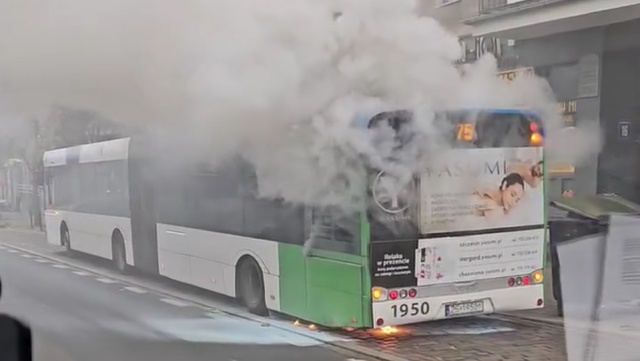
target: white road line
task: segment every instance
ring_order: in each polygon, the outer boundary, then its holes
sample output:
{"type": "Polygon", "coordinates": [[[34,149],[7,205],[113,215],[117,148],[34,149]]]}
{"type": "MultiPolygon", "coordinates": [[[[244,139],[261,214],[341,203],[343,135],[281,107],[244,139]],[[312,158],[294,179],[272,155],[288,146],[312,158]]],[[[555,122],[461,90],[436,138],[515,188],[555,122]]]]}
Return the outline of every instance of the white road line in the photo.
{"type": "Polygon", "coordinates": [[[6,250],[6,247],[2,246],[0,246],[0,250],[6,250]]]}
{"type": "Polygon", "coordinates": [[[139,294],[143,294],[147,293],[147,291],[143,289],[136,287],[130,286],[124,287],[125,290],[135,293],[139,294]]]}
{"type": "Polygon", "coordinates": [[[190,306],[190,304],[176,299],[164,298],[163,298],[159,300],[165,303],[179,307],[183,307],[190,306]]]}
{"type": "Polygon", "coordinates": [[[61,269],[69,269],[70,267],[65,265],[59,264],[54,264],[53,267],[61,269]]]}
{"type": "Polygon", "coordinates": [[[41,263],[49,263],[51,262],[45,259],[37,259],[34,261],[41,263]]]}
{"type": "Polygon", "coordinates": [[[86,272],[80,271],[73,271],[72,273],[77,275],[80,276],[88,276],[92,274],[86,272]]]}
{"type": "Polygon", "coordinates": [[[34,257],[28,254],[22,254],[21,256],[25,258],[32,258],[34,257]]]}
{"type": "Polygon", "coordinates": [[[11,253],[18,253],[18,251],[13,249],[9,249],[8,252],[11,253]]]}
{"type": "Polygon", "coordinates": [[[96,281],[104,283],[109,284],[117,283],[118,281],[112,279],[106,278],[96,278],[96,281]]]}

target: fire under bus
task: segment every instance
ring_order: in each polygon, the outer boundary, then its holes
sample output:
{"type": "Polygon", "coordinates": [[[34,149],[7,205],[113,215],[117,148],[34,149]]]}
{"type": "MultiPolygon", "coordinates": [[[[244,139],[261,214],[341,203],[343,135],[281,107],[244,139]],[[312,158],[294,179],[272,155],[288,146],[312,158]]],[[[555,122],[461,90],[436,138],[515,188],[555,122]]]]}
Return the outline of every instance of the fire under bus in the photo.
{"type": "MultiPolygon", "coordinates": [[[[538,115],[518,110],[491,109],[453,112],[441,115],[455,146],[425,154],[421,171],[396,192],[387,187],[390,175],[371,168],[365,206],[354,214],[261,198],[258,191],[259,180],[252,166],[236,156],[213,167],[183,156],[144,137],[132,137],[47,151],[44,156],[47,242],[110,260],[118,271],[125,272],[131,268],[233,297],[251,312],[262,314],[274,311],[327,327],[372,328],[494,312],[543,307],[542,269],[545,231],[542,129],[538,115]],[[305,243],[312,233],[313,241],[305,253],[305,243]]],[[[386,112],[357,125],[371,129],[380,124],[390,124],[402,134],[403,124],[411,124],[411,117],[403,112],[386,112]]]]}

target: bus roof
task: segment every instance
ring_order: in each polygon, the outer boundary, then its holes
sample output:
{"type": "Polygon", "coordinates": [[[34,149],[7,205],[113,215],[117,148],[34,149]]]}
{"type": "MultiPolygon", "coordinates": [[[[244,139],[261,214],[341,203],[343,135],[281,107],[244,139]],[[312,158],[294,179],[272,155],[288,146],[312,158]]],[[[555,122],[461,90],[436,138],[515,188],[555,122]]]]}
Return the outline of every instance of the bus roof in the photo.
{"type": "Polygon", "coordinates": [[[129,144],[130,138],[121,138],[118,139],[81,145],[47,151],[43,156],[43,162],[45,167],[52,167],[78,163],[87,163],[127,159],[129,155],[129,144]]]}
{"type": "MultiPolygon", "coordinates": [[[[464,113],[479,112],[499,114],[520,114],[535,118],[540,118],[540,115],[538,113],[531,110],[524,109],[510,108],[460,108],[443,112],[453,112],[464,113]]],[[[380,111],[371,115],[360,115],[355,121],[355,125],[360,128],[361,127],[367,127],[371,119],[375,116],[379,114],[384,113],[384,111],[380,111]]]]}

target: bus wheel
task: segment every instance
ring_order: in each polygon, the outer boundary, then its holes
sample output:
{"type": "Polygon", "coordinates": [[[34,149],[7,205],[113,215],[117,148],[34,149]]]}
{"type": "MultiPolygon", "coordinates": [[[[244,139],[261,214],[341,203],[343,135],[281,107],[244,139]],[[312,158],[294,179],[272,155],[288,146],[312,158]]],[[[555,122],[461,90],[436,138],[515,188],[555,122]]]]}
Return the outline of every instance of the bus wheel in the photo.
{"type": "Polygon", "coordinates": [[[269,315],[265,302],[265,294],[263,276],[261,269],[257,262],[252,257],[247,257],[240,262],[236,272],[236,288],[238,297],[247,309],[252,313],[263,316],[269,315]]]}
{"type": "Polygon", "coordinates": [[[61,245],[64,246],[67,253],[71,253],[72,251],[70,239],[70,234],[66,225],[66,223],[63,223],[61,227],[60,232],[61,245]]]}
{"type": "Polygon", "coordinates": [[[126,251],[124,245],[124,241],[122,235],[117,231],[115,231],[112,237],[112,259],[115,267],[119,272],[123,274],[127,272],[128,268],[126,260],[126,251]]]}

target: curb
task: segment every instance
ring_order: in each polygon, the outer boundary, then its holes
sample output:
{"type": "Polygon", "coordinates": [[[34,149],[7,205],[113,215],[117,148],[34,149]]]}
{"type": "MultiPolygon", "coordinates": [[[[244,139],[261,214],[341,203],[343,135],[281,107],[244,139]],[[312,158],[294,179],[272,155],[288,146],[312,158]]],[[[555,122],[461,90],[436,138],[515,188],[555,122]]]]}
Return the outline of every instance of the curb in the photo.
{"type": "MultiPolygon", "coordinates": [[[[284,331],[294,333],[314,340],[331,349],[335,352],[343,353],[347,351],[371,357],[379,360],[388,361],[407,361],[409,360],[382,352],[356,344],[357,340],[333,341],[327,341],[321,338],[308,333],[300,332],[274,324],[273,320],[257,318],[249,314],[244,314],[223,305],[214,305],[207,304],[201,301],[191,299],[174,292],[169,292],[148,284],[134,283],[117,275],[101,273],[93,269],[88,268],[82,265],[75,264],[63,259],[44,254],[38,251],[30,250],[18,246],[7,244],[0,239],[0,244],[6,247],[75,268],[100,276],[112,278],[124,284],[143,288],[157,294],[182,300],[208,309],[211,311],[217,311],[235,317],[263,325],[267,325],[284,331]]],[[[32,233],[30,230],[23,230],[11,228],[8,230],[32,233]]]]}

